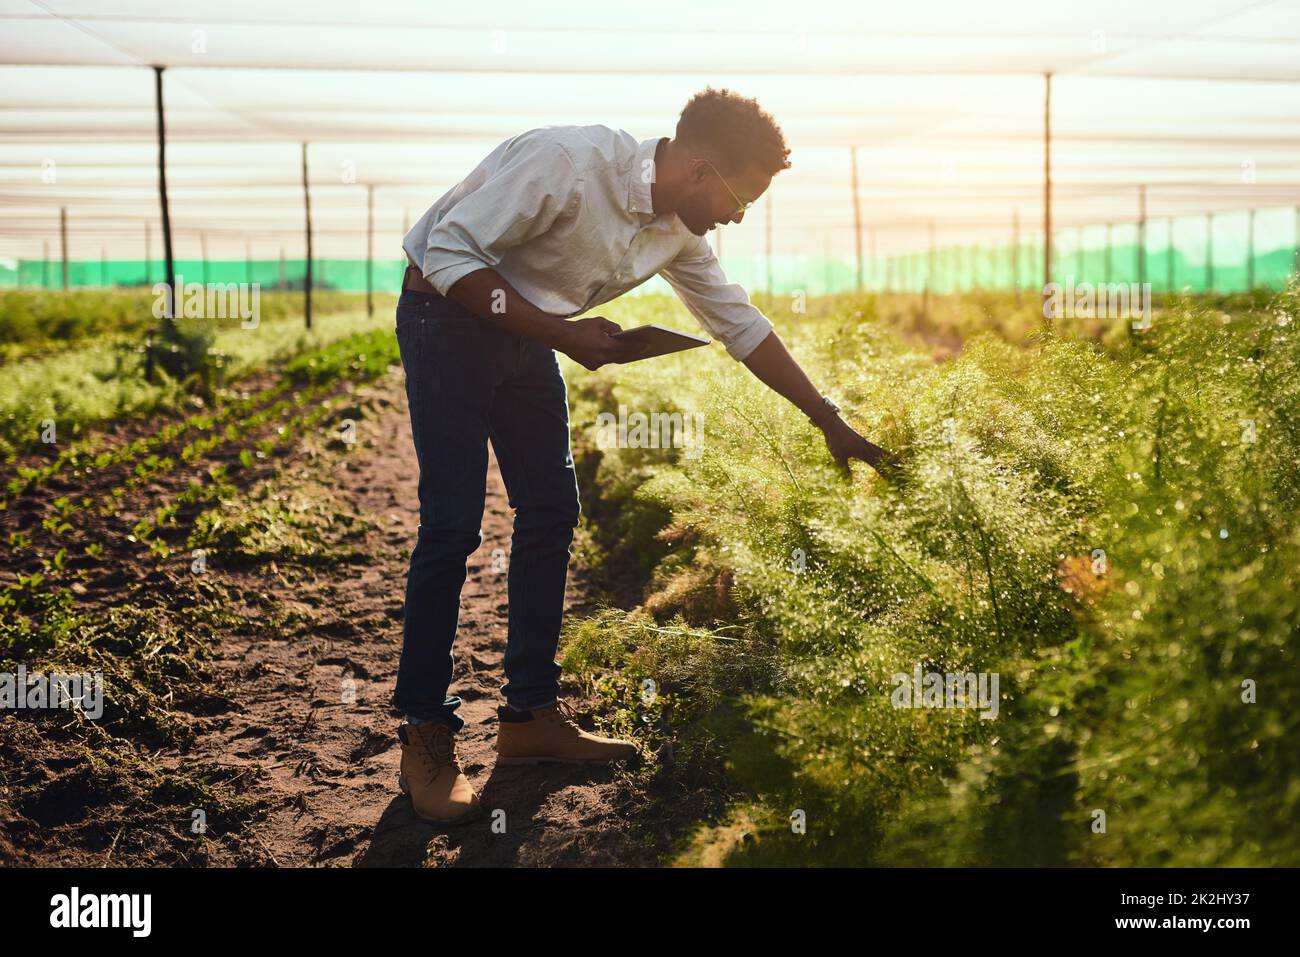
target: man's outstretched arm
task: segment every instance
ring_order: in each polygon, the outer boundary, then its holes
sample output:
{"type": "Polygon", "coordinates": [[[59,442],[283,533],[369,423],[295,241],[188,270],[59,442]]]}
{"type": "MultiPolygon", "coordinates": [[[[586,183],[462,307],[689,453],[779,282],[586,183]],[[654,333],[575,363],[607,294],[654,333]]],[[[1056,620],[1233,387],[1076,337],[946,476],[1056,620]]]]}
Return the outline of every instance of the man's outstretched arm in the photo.
{"type": "Polygon", "coordinates": [[[849,458],[861,459],[880,471],[894,463],[891,455],[859,435],[825,404],[817,390],[777,336],[770,321],[752,305],[743,287],[728,280],[707,241],[697,236],[662,274],[703,327],[726,344],[729,353],[748,367],[758,379],[802,410],[823,430],[829,451],[839,467],[847,473],[849,458]]]}
{"type": "Polygon", "coordinates": [[[839,467],[847,473],[849,460],[855,458],[866,462],[879,471],[889,466],[890,456],[885,450],[865,439],[839,417],[837,413],[823,402],[821,395],[775,333],[771,332],[743,361],[752,373],[767,386],[784,397],[801,410],[822,430],[830,453],[839,467]]]}

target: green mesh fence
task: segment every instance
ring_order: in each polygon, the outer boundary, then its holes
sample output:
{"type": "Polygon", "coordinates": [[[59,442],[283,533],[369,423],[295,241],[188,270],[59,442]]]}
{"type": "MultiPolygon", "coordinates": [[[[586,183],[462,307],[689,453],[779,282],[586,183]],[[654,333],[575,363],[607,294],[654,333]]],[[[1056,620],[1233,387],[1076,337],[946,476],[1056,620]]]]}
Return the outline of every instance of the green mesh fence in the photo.
{"type": "MultiPolygon", "coordinates": [[[[174,261],[175,272],[187,283],[258,283],[263,289],[302,288],[305,275],[305,260],[216,260],[208,261],[181,259],[174,261]]],[[[70,261],[68,265],[68,285],[72,287],[142,286],[165,281],[163,260],[94,260],[70,261]]],[[[16,266],[0,262],[0,286],[56,289],[62,287],[62,261],[55,259],[45,260],[18,260],[16,266]]],[[[366,261],[357,259],[313,259],[313,288],[358,291],[366,290],[366,261]]],[[[373,266],[373,283],[375,291],[398,291],[405,268],[405,260],[397,259],[389,261],[376,261],[373,266]]]]}
{"type": "MultiPolygon", "coordinates": [[[[1051,279],[1061,283],[1150,283],[1153,291],[1227,292],[1283,288],[1300,267],[1300,208],[1285,207],[1149,220],[1143,230],[1136,223],[1090,226],[1054,232],[1051,279]]],[[[884,277],[868,282],[869,286],[915,291],[953,292],[974,289],[1037,289],[1043,285],[1043,244],[1040,236],[1014,243],[937,247],[932,256],[929,250],[890,258],[884,263],[884,277]]]]}
{"type": "MultiPolygon", "coordinates": [[[[1300,259],[1300,208],[1285,207],[1149,220],[1142,240],[1136,224],[1095,225],[1054,232],[1052,280],[1062,283],[1150,283],[1153,291],[1236,292],[1255,288],[1282,289],[1295,273],[1300,259]]],[[[946,293],[978,289],[1040,289],[1043,283],[1043,245],[1041,237],[1025,237],[1018,243],[947,245],[899,256],[868,258],[863,265],[864,288],[946,293]]],[[[724,255],[721,262],[730,279],[750,289],[787,293],[801,290],[811,295],[852,290],[857,284],[855,263],[846,257],[787,255],[724,255]]],[[[174,269],[188,282],[257,282],[264,288],[301,288],[305,272],[304,259],[282,261],[177,260],[174,269]]],[[[69,286],[138,286],[163,281],[162,261],[112,260],[70,261],[67,274],[69,286]]],[[[51,259],[0,262],[0,285],[56,289],[62,286],[62,262],[51,259]]],[[[360,292],[366,289],[366,262],[359,259],[314,259],[313,280],[315,287],[360,292]]],[[[397,291],[405,268],[404,259],[374,262],[374,290],[397,291]]],[[[667,283],[656,277],[639,291],[668,291],[667,283]]]]}

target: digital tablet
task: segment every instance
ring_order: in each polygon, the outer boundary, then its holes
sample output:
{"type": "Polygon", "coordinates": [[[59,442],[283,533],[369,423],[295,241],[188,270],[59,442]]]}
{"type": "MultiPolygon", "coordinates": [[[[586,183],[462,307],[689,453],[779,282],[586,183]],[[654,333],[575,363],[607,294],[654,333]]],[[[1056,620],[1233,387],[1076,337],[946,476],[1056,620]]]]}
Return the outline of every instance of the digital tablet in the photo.
{"type": "Polygon", "coordinates": [[[710,344],[711,340],[652,324],[612,334],[612,338],[645,344],[649,347],[646,352],[633,361],[686,350],[710,344]]]}

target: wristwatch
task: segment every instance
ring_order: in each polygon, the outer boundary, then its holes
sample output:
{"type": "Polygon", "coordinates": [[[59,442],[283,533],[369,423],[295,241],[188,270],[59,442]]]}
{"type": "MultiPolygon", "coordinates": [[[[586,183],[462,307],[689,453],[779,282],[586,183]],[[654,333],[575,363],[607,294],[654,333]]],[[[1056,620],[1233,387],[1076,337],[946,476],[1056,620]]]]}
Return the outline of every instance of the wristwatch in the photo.
{"type": "MultiPolygon", "coordinates": [[[[831,415],[838,415],[840,408],[828,397],[822,394],[821,398],[825,409],[828,409],[831,415]]],[[[823,421],[830,421],[824,409],[819,409],[819,413],[822,417],[822,422],[812,416],[808,417],[810,423],[816,426],[821,427],[823,421]]]]}

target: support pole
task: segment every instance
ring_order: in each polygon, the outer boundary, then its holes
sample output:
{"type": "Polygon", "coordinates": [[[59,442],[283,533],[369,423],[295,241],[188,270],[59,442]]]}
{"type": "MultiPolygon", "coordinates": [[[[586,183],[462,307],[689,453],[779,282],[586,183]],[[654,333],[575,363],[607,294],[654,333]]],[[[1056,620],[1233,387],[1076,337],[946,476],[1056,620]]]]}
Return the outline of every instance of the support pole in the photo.
{"type": "Polygon", "coordinates": [[[1013,214],[1012,261],[1011,281],[1015,293],[1017,308],[1022,305],[1022,286],[1019,269],[1021,256],[1020,237],[1020,223],[1019,210],[1015,207],[1013,214]]]}
{"type": "Polygon", "coordinates": [[[1171,294],[1174,290],[1175,275],[1174,258],[1174,221],[1172,215],[1168,220],[1167,226],[1166,269],[1167,274],[1166,279],[1167,292],[1171,294]]]}
{"type": "Polygon", "coordinates": [[[930,301],[935,272],[936,254],[936,233],[934,221],[930,220],[929,225],[929,247],[924,292],[924,312],[928,318],[930,310],[930,301]]]}
{"type": "Polygon", "coordinates": [[[1045,288],[1051,281],[1052,243],[1052,202],[1051,179],[1051,83],[1052,75],[1049,71],[1045,76],[1044,122],[1044,234],[1043,283],[1045,288]]]}
{"type": "Polygon", "coordinates": [[[823,274],[824,284],[824,295],[830,295],[832,291],[831,247],[831,243],[829,233],[824,238],[823,274]]]}
{"type": "Polygon", "coordinates": [[[305,328],[312,329],[312,229],[310,203],[310,195],[308,183],[308,143],[302,142],[302,178],[304,197],[306,254],[304,285],[305,328]]]}
{"type": "MultiPolygon", "coordinates": [[[[870,258],[872,265],[873,282],[879,286],[880,281],[880,271],[877,254],[877,231],[875,226],[872,226],[869,231],[870,249],[870,258]]],[[[1300,228],[1300,209],[1297,209],[1297,216],[1298,228],[1300,228]]],[[[1300,246],[1300,240],[1298,240],[1298,246],[1300,246]]]]}
{"type": "Polygon", "coordinates": [[[366,304],[368,317],[373,317],[373,249],[374,227],[374,184],[367,184],[367,249],[366,272],[366,304]]]}
{"type": "Polygon", "coordinates": [[[1247,291],[1252,291],[1255,287],[1255,229],[1256,209],[1250,209],[1248,217],[1247,269],[1247,291]]]}
{"type": "Polygon", "coordinates": [[[856,290],[860,293],[863,289],[863,258],[860,209],[858,183],[858,171],[856,157],[856,146],[851,146],[851,172],[856,266],[856,290]]]}
{"type": "Polygon", "coordinates": [[[766,235],[765,242],[766,252],[765,252],[767,276],[767,291],[770,295],[774,293],[773,280],[772,233],[772,202],[771,191],[769,188],[765,206],[765,231],[766,235]]]}
{"type": "Polygon", "coordinates": [[[1293,272],[1300,276],[1300,205],[1295,207],[1294,241],[1293,272]]]}
{"type": "Polygon", "coordinates": [[[1213,224],[1214,216],[1212,212],[1207,216],[1206,259],[1206,294],[1212,294],[1214,286],[1213,251],[1213,224]]]}
{"type": "Polygon", "coordinates": [[[1139,207],[1137,253],[1138,280],[1139,286],[1145,286],[1147,279],[1146,238],[1146,222],[1147,218],[1146,203],[1146,186],[1141,184],[1138,188],[1139,196],[1139,207]]]}
{"type": "Polygon", "coordinates": [[[66,207],[60,207],[60,227],[62,270],[62,289],[66,292],[69,288],[69,269],[67,223],[67,212],[66,207]]]}
{"type": "Polygon", "coordinates": [[[168,288],[166,316],[171,319],[175,314],[176,290],[171,225],[167,189],[165,151],[166,143],[163,98],[163,66],[154,66],[155,80],[159,186],[165,269],[165,279],[168,288]]]}
{"type": "Polygon", "coordinates": [[[1107,223],[1106,228],[1105,268],[1105,279],[1107,283],[1114,281],[1113,272],[1113,224],[1107,223]]]}

